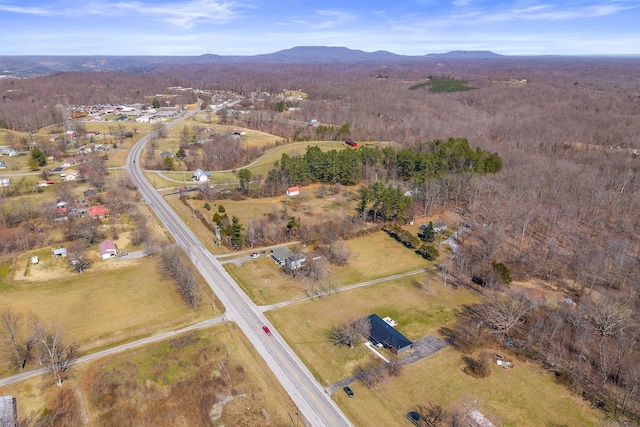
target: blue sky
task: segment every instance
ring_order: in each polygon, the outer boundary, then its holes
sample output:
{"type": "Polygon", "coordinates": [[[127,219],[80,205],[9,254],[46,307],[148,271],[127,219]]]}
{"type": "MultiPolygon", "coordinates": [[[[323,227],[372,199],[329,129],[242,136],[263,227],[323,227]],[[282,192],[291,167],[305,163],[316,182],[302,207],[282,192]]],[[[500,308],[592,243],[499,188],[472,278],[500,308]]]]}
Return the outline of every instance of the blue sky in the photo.
{"type": "Polygon", "coordinates": [[[367,51],[385,50],[399,54],[418,55],[456,50],[488,50],[505,55],[542,54],[578,55],[599,54],[640,54],[640,0],[506,0],[502,1],[468,0],[441,1],[437,0],[394,1],[364,0],[353,1],[231,0],[0,0],[0,55],[199,55],[207,53],[226,55],[249,55],[273,52],[297,46],[340,46],[367,51]]]}

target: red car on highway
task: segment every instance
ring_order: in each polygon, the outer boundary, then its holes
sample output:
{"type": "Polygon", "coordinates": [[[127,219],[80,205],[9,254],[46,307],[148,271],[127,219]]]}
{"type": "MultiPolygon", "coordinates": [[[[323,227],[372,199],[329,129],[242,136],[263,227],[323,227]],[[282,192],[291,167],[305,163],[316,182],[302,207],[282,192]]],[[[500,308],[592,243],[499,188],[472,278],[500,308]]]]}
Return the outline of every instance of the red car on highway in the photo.
{"type": "Polygon", "coordinates": [[[263,331],[268,335],[271,335],[271,332],[269,328],[265,325],[266,326],[262,326],[263,331]]]}

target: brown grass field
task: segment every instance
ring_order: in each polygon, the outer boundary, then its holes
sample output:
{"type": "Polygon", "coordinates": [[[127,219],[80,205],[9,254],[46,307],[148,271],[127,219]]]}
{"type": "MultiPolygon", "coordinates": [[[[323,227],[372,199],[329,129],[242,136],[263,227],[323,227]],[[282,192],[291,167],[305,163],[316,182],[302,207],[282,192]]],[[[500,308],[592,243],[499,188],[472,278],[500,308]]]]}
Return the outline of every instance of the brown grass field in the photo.
{"type": "Polygon", "coordinates": [[[328,342],[326,335],[331,326],[337,326],[349,320],[362,317],[375,313],[382,317],[388,316],[398,322],[398,329],[411,340],[437,332],[438,329],[454,319],[456,307],[478,301],[477,295],[464,290],[458,290],[442,285],[430,273],[424,273],[394,281],[385,282],[347,291],[334,293],[279,309],[267,312],[267,315],[281,333],[289,339],[291,345],[315,374],[322,385],[326,386],[350,375],[362,356],[370,353],[363,345],[353,349],[333,345],[328,342]],[[416,280],[425,285],[432,282],[431,291],[420,290],[412,283],[416,280]]]}
{"type": "MultiPolygon", "coordinates": [[[[87,425],[121,426],[124,421],[133,425],[203,425],[201,417],[211,417],[213,425],[250,425],[283,426],[296,419],[296,408],[247,340],[235,326],[220,325],[210,329],[189,333],[176,338],[149,345],[72,368],[72,376],[62,386],[76,392],[87,425]],[[226,360],[226,368],[221,371],[221,360],[226,360]]],[[[21,419],[36,413],[42,413],[51,394],[60,390],[48,384],[45,377],[40,377],[0,388],[0,395],[11,395],[18,398],[18,408],[21,419]]]]}
{"type": "MultiPolygon", "coordinates": [[[[198,311],[188,308],[179,295],[173,282],[164,278],[159,268],[159,256],[128,260],[113,260],[101,261],[81,274],[69,273],[63,278],[54,275],[51,281],[39,276],[37,281],[27,271],[26,280],[13,280],[12,275],[24,275],[25,269],[36,269],[46,263],[46,258],[39,266],[28,265],[28,254],[17,258],[0,283],[0,308],[9,307],[14,311],[25,314],[34,313],[48,324],[60,324],[68,340],[78,342],[83,352],[92,351],[163,331],[194,323],[212,316],[210,291],[204,288],[203,301],[198,311]]],[[[0,375],[4,376],[11,375],[3,363],[0,375]]],[[[65,262],[60,260],[52,260],[50,269],[54,271],[56,266],[53,262],[65,262]]]]}
{"type": "Polygon", "coordinates": [[[473,378],[462,371],[464,364],[460,353],[452,348],[447,348],[413,365],[404,366],[400,376],[389,378],[371,390],[359,383],[351,385],[356,397],[350,399],[340,390],[333,397],[354,425],[404,425],[408,422],[405,417],[406,412],[416,409],[417,404],[431,401],[450,410],[450,402],[464,404],[469,408],[475,407],[496,425],[507,427],[566,426],[576,427],[599,426],[605,425],[601,413],[590,407],[578,397],[571,394],[564,386],[554,383],[552,376],[533,365],[516,361],[513,369],[504,369],[494,366],[489,377],[482,379],[473,378]]]}
{"type": "MultiPolygon", "coordinates": [[[[322,285],[327,289],[341,287],[365,281],[420,269],[433,267],[434,263],[425,260],[400,244],[383,232],[379,231],[344,242],[352,254],[348,264],[344,266],[338,266],[330,265],[324,279],[321,283],[315,284],[316,290],[322,285]]],[[[266,305],[298,298],[306,296],[305,290],[311,291],[311,283],[302,279],[295,279],[280,272],[279,268],[267,254],[258,259],[247,261],[240,268],[231,263],[224,266],[245,291],[257,304],[266,305]]]]}
{"type": "MultiPolygon", "coordinates": [[[[450,402],[477,403],[478,409],[499,425],[510,426],[536,426],[547,425],[598,426],[598,412],[589,408],[565,388],[554,383],[552,377],[535,366],[515,361],[515,369],[505,370],[495,367],[490,378],[475,379],[462,372],[464,365],[461,354],[452,348],[447,348],[421,361],[404,367],[399,377],[391,377],[370,390],[360,383],[351,385],[356,397],[350,400],[340,389],[333,397],[356,426],[391,425],[404,425],[406,412],[414,410],[416,405],[429,400],[449,409],[450,402]]],[[[330,344],[325,336],[329,328],[352,319],[375,313],[383,317],[388,316],[398,322],[397,328],[410,339],[436,333],[440,327],[453,322],[457,306],[478,302],[479,296],[468,291],[444,286],[437,278],[424,274],[417,277],[424,287],[431,283],[430,291],[418,289],[412,282],[417,278],[408,278],[338,293],[268,312],[267,315],[324,387],[352,374],[355,368],[376,358],[361,344],[352,349],[330,344]]],[[[381,350],[386,357],[394,357],[389,351],[381,350]]]]}

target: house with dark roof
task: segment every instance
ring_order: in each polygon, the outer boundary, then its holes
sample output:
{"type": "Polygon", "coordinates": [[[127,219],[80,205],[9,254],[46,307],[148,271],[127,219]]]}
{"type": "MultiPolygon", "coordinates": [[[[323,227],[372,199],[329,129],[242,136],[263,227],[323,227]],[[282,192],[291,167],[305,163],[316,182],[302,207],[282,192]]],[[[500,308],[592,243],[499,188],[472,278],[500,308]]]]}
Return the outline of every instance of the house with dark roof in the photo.
{"type": "Polygon", "coordinates": [[[374,345],[389,348],[394,353],[398,355],[402,354],[412,348],[412,342],[387,322],[381,318],[376,314],[372,314],[368,317],[371,326],[369,335],[369,339],[374,345]]]}
{"type": "Polygon", "coordinates": [[[274,248],[271,252],[271,257],[277,264],[281,266],[285,266],[291,270],[295,270],[301,267],[306,260],[306,256],[300,253],[294,253],[285,246],[274,248]]]}

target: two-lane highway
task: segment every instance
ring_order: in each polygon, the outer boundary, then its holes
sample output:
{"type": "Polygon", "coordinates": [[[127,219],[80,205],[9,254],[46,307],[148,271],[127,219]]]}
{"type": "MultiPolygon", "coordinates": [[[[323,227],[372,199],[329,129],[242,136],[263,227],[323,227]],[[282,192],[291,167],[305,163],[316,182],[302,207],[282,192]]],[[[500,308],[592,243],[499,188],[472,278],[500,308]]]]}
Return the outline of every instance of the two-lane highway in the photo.
{"type": "MultiPolygon", "coordinates": [[[[315,426],[352,426],[350,422],[317,382],[311,373],[270,323],[256,304],[254,304],[227,273],[219,262],[209,251],[204,248],[199,240],[145,178],[139,166],[139,159],[145,144],[152,138],[151,134],[140,139],[132,149],[127,159],[127,167],[140,192],[178,244],[185,250],[213,291],[226,307],[226,316],[228,320],[236,322],[265,361],[310,425],[315,426]],[[267,326],[272,333],[266,334],[261,327],[267,326]]],[[[165,126],[174,126],[195,113],[197,109],[189,112],[165,126]]]]}

